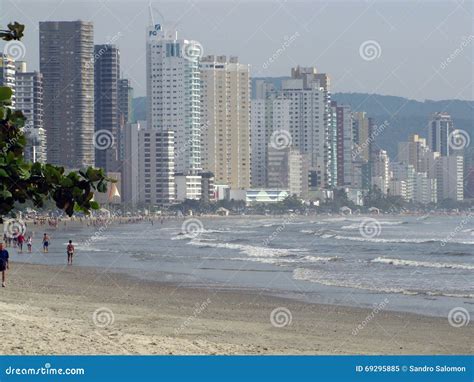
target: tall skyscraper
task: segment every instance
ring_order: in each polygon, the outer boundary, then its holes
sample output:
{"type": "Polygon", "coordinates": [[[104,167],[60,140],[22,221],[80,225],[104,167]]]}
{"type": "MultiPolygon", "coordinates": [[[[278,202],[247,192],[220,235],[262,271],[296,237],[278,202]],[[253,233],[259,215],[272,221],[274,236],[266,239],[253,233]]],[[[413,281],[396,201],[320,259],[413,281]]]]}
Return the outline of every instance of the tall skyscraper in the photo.
{"type": "Polygon", "coordinates": [[[249,65],[239,63],[237,57],[215,56],[206,56],[201,61],[200,65],[201,73],[201,107],[202,115],[201,119],[202,131],[202,166],[204,170],[214,173],[216,182],[229,185],[232,189],[245,189],[250,187],[250,99],[250,70],[249,65]]]}
{"type": "MultiPolygon", "coordinates": [[[[174,166],[174,173],[178,175],[190,176],[190,182],[179,183],[186,185],[191,183],[194,185],[195,178],[202,171],[201,160],[201,91],[199,62],[202,52],[202,48],[198,42],[178,38],[177,31],[154,22],[150,13],[151,25],[147,31],[146,57],[147,89],[147,119],[148,129],[155,130],[174,140],[174,150],[163,150],[162,153],[173,152],[174,158],[161,157],[161,167],[167,169],[172,162],[174,166]]],[[[184,190],[184,198],[194,198],[201,194],[194,189],[184,190]]],[[[163,191],[162,195],[171,195],[171,190],[163,191]]],[[[182,190],[177,190],[182,195],[182,190]]]]}
{"type": "Polygon", "coordinates": [[[438,152],[443,156],[449,156],[452,150],[450,146],[450,134],[454,132],[453,121],[450,115],[446,113],[434,113],[429,123],[428,128],[428,144],[431,150],[431,151],[438,152]]]}
{"type": "Polygon", "coordinates": [[[347,105],[337,105],[334,101],[332,104],[335,109],[336,116],[337,140],[337,181],[335,182],[337,186],[352,186],[352,179],[353,169],[352,167],[354,151],[353,136],[353,124],[351,108],[347,105]]]}
{"type": "Polygon", "coordinates": [[[390,162],[388,154],[385,150],[377,150],[374,154],[373,158],[372,185],[373,186],[377,186],[384,194],[388,193],[390,177],[390,162]]]}
{"type": "Polygon", "coordinates": [[[119,124],[131,123],[133,119],[132,103],[133,95],[133,89],[129,79],[123,78],[118,81],[118,114],[119,124]]]}
{"type": "Polygon", "coordinates": [[[122,179],[122,186],[121,193],[123,198],[129,187],[125,182],[132,178],[125,176],[125,167],[128,166],[131,168],[127,162],[131,160],[127,155],[126,151],[127,149],[127,130],[128,124],[131,124],[133,120],[132,109],[133,89],[131,86],[129,79],[120,79],[118,82],[118,140],[117,144],[118,152],[118,158],[121,165],[122,179]]]}
{"type": "Polygon", "coordinates": [[[162,131],[170,130],[174,131],[175,147],[175,172],[183,174],[198,173],[201,169],[201,118],[201,92],[199,62],[199,54],[197,50],[200,45],[196,42],[178,38],[178,31],[157,24],[148,28],[147,51],[147,120],[150,128],[162,131]]]}
{"type": "Polygon", "coordinates": [[[48,162],[70,168],[77,168],[94,165],[94,65],[93,26],[92,22],[74,21],[48,21],[39,23],[40,35],[40,71],[43,75],[44,113],[44,125],[47,133],[48,151],[48,162]]]}
{"type": "Polygon", "coordinates": [[[118,49],[114,44],[94,45],[94,102],[95,108],[94,112],[95,124],[94,144],[95,148],[95,165],[106,170],[106,172],[117,172],[121,169],[119,146],[120,137],[119,104],[119,97],[118,93],[120,68],[120,53],[118,49]]]}
{"type": "Polygon", "coordinates": [[[372,130],[372,121],[368,116],[366,112],[353,112],[353,131],[354,139],[355,159],[360,160],[366,163],[370,162],[372,143],[372,138],[371,140],[372,130]]]}
{"type": "Polygon", "coordinates": [[[124,157],[122,169],[122,201],[127,204],[134,205],[139,202],[139,175],[140,165],[145,165],[139,163],[139,151],[140,149],[138,141],[139,131],[146,127],[146,121],[138,121],[135,123],[126,123],[123,135],[123,145],[124,157]]]}
{"type": "Polygon", "coordinates": [[[25,159],[32,162],[38,162],[45,163],[47,160],[47,150],[46,133],[43,127],[43,89],[42,74],[38,72],[27,72],[26,62],[18,61],[15,63],[16,69],[16,103],[15,108],[22,111],[26,119],[24,130],[27,140],[25,147],[25,159]]]}

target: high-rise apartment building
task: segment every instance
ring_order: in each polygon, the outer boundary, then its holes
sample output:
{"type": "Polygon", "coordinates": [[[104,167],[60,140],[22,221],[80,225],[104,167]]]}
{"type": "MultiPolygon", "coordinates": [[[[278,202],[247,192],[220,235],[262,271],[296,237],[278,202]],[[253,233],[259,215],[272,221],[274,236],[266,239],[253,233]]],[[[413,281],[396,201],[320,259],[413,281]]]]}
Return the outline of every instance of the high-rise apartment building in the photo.
{"type": "Polygon", "coordinates": [[[354,159],[362,161],[367,164],[371,158],[372,138],[371,140],[372,132],[373,122],[368,116],[366,112],[353,112],[352,119],[353,117],[353,126],[354,148],[354,159]]]}
{"type": "Polygon", "coordinates": [[[438,203],[444,199],[451,199],[455,201],[462,201],[464,198],[464,161],[462,156],[441,156],[437,161],[437,179],[438,203]]]}
{"type": "Polygon", "coordinates": [[[415,167],[412,165],[401,162],[391,162],[390,167],[392,174],[392,179],[396,181],[401,181],[405,182],[406,186],[406,193],[403,198],[409,201],[414,199],[415,167]]]}
{"type": "Polygon", "coordinates": [[[336,146],[337,150],[336,154],[337,168],[337,178],[335,184],[338,186],[353,186],[352,181],[353,170],[352,166],[354,154],[353,129],[353,124],[351,108],[347,105],[338,105],[334,102],[332,102],[332,107],[335,112],[335,116],[336,120],[335,124],[336,128],[336,146]]]}
{"type": "Polygon", "coordinates": [[[278,149],[270,146],[268,150],[268,178],[267,187],[271,189],[288,191],[290,195],[295,195],[302,198],[307,198],[309,189],[308,176],[307,159],[305,155],[300,153],[298,149],[287,147],[288,148],[278,149]]]}
{"type": "Polygon", "coordinates": [[[40,37],[40,71],[43,76],[44,124],[47,133],[48,155],[48,162],[70,168],[77,168],[94,165],[95,160],[94,145],[94,63],[93,26],[92,22],[76,21],[48,21],[39,23],[40,37]]]}
{"type": "MultiPolygon", "coordinates": [[[[171,152],[175,156],[171,158],[161,158],[165,173],[170,163],[174,166],[174,174],[195,177],[202,171],[201,158],[201,88],[199,62],[202,54],[202,48],[198,42],[178,38],[177,30],[153,22],[153,15],[150,15],[152,20],[151,26],[147,29],[146,60],[147,88],[147,117],[148,129],[160,131],[164,136],[174,140],[174,150],[162,150],[163,154],[171,152]]],[[[163,199],[163,203],[170,202],[176,198],[163,190],[163,196],[169,195],[169,201],[163,199]]],[[[194,190],[185,191],[185,195],[202,195],[194,190]]],[[[192,183],[190,177],[190,182],[184,182],[184,184],[192,183]]]]}
{"type": "Polygon", "coordinates": [[[385,150],[376,150],[373,155],[372,176],[372,186],[377,186],[381,190],[384,195],[388,193],[390,177],[390,160],[388,155],[385,150]]]}
{"type": "Polygon", "coordinates": [[[250,160],[250,71],[249,65],[239,63],[237,57],[216,56],[206,56],[200,61],[201,93],[201,130],[202,166],[204,170],[214,173],[216,182],[229,185],[233,189],[245,189],[250,187],[250,179],[251,175],[250,160]]]}
{"type": "Polygon", "coordinates": [[[141,122],[136,126],[132,124],[131,134],[136,135],[137,145],[137,168],[132,167],[130,170],[133,181],[135,171],[138,171],[137,188],[132,187],[132,195],[134,188],[138,195],[138,202],[150,205],[167,205],[175,200],[175,193],[174,164],[173,160],[174,156],[174,132],[170,130],[162,131],[158,129],[147,128],[147,122],[141,122]]]}
{"type": "Polygon", "coordinates": [[[16,84],[16,103],[15,108],[22,111],[26,119],[24,130],[27,141],[24,150],[25,159],[32,162],[46,163],[47,159],[47,150],[46,133],[43,127],[43,89],[42,74],[38,72],[27,72],[26,62],[18,61],[15,63],[16,69],[15,78],[16,84]]]}
{"type": "Polygon", "coordinates": [[[330,106],[329,77],[323,73],[317,73],[316,68],[305,68],[297,67],[292,69],[291,79],[282,81],[281,95],[290,100],[290,132],[292,140],[292,145],[308,156],[309,164],[310,188],[325,188],[331,186],[333,182],[331,178],[331,167],[329,131],[330,117],[330,106]]]}
{"type": "Polygon", "coordinates": [[[423,172],[416,172],[414,176],[414,186],[413,201],[419,203],[424,204],[437,203],[437,180],[428,177],[427,173],[423,172]]]}
{"type": "Polygon", "coordinates": [[[429,149],[425,139],[416,134],[410,136],[410,137],[408,142],[399,142],[398,147],[398,160],[402,162],[407,163],[414,166],[415,170],[418,172],[425,172],[427,171],[424,158],[428,155],[429,149]]]}
{"type": "Polygon", "coordinates": [[[453,125],[453,121],[450,115],[446,113],[434,113],[429,123],[428,128],[428,145],[433,152],[439,152],[441,156],[449,156],[452,149],[450,145],[451,134],[452,134],[454,129],[453,125]]]}
{"type": "MultiPolygon", "coordinates": [[[[133,93],[133,89],[131,86],[129,79],[120,79],[118,82],[118,123],[119,127],[118,136],[118,156],[119,160],[122,164],[122,170],[125,159],[126,161],[125,148],[126,143],[125,139],[127,124],[132,123],[133,119],[132,105],[133,93]]],[[[124,183],[122,181],[122,186],[124,183]]]]}
{"type": "Polygon", "coordinates": [[[273,92],[267,93],[261,93],[263,98],[256,98],[251,101],[251,177],[252,187],[256,188],[268,186],[268,152],[273,134],[284,136],[287,131],[289,139],[288,144],[292,145],[290,132],[290,100],[281,95],[277,95],[273,92]]]}
{"type": "Polygon", "coordinates": [[[11,105],[13,107],[15,107],[15,77],[16,79],[15,72],[16,72],[15,65],[15,60],[9,55],[0,52],[0,86],[8,87],[12,90],[11,105]]]}
{"type": "Polygon", "coordinates": [[[156,24],[148,28],[147,49],[147,119],[149,128],[164,131],[170,130],[174,132],[175,172],[182,174],[196,174],[201,171],[201,88],[199,62],[200,56],[199,43],[179,38],[176,30],[156,24]]]}
{"type": "Polygon", "coordinates": [[[119,171],[121,167],[119,147],[120,136],[119,125],[118,85],[120,70],[120,54],[119,49],[114,45],[108,44],[94,45],[94,103],[95,133],[94,137],[95,155],[95,165],[106,170],[106,172],[115,172],[119,171]]]}
{"type": "Polygon", "coordinates": [[[125,129],[123,133],[123,147],[124,157],[122,169],[122,193],[122,202],[132,205],[139,203],[139,177],[140,165],[145,165],[139,163],[139,131],[146,127],[146,121],[138,121],[135,123],[128,123],[125,125],[125,129]]]}

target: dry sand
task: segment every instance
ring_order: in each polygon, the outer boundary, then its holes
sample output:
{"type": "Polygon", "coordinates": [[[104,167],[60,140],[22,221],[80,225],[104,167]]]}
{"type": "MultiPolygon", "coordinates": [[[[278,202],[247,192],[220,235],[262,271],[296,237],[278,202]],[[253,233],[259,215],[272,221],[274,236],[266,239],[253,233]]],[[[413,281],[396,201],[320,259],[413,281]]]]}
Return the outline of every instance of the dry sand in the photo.
{"type": "Polygon", "coordinates": [[[446,319],[382,311],[374,315],[355,336],[353,330],[371,314],[370,310],[325,305],[309,304],[248,291],[227,291],[187,288],[173,284],[142,281],[125,275],[87,268],[45,266],[13,263],[8,276],[8,286],[0,290],[2,354],[319,354],[472,354],[471,327],[452,328],[446,319]],[[291,323],[283,327],[273,326],[270,319],[272,310],[281,307],[288,309],[291,314],[291,323]]]}

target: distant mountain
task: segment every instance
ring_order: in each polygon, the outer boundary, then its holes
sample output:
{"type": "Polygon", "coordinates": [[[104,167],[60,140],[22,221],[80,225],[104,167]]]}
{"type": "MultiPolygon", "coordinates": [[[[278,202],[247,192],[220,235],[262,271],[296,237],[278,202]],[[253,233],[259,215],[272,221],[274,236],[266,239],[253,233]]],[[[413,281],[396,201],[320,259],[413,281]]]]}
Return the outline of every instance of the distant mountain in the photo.
{"type": "MultiPolygon", "coordinates": [[[[417,133],[427,138],[427,125],[431,115],[436,112],[447,112],[453,117],[455,127],[466,131],[470,134],[472,144],[474,144],[474,101],[450,100],[435,101],[429,100],[422,102],[401,97],[358,93],[336,93],[331,95],[332,99],[341,104],[347,104],[355,111],[364,111],[379,124],[388,121],[388,127],[384,129],[382,133],[377,136],[375,141],[377,146],[388,151],[390,156],[395,159],[397,154],[398,143],[407,139],[409,135],[417,133]]],[[[146,120],[146,96],[133,99],[134,116],[136,120],[146,120]]],[[[287,77],[264,78],[274,83],[276,87],[280,87],[281,81],[287,77]]],[[[258,78],[252,78],[253,85],[258,78]]]]}

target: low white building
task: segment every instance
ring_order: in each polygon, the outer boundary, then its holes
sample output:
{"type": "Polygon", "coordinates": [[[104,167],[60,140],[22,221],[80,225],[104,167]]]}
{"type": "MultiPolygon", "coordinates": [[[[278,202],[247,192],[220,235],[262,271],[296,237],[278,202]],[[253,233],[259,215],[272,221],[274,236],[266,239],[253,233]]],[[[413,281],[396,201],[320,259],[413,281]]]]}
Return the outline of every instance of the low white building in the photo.
{"type": "Polygon", "coordinates": [[[174,179],[175,179],[176,199],[178,201],[184,201],[185,199],[200,200],[202,195],[202,175],[191,175],[175,174],[174,179]]]}
{"type": "Polygon", "coordinates": [[[272,203],[281,202],[289,196],[289,191],[287,190],[258,189],[250,189],[252,190],[247,190],[246,195],[246,205],[257,203],[272,203]]]}

